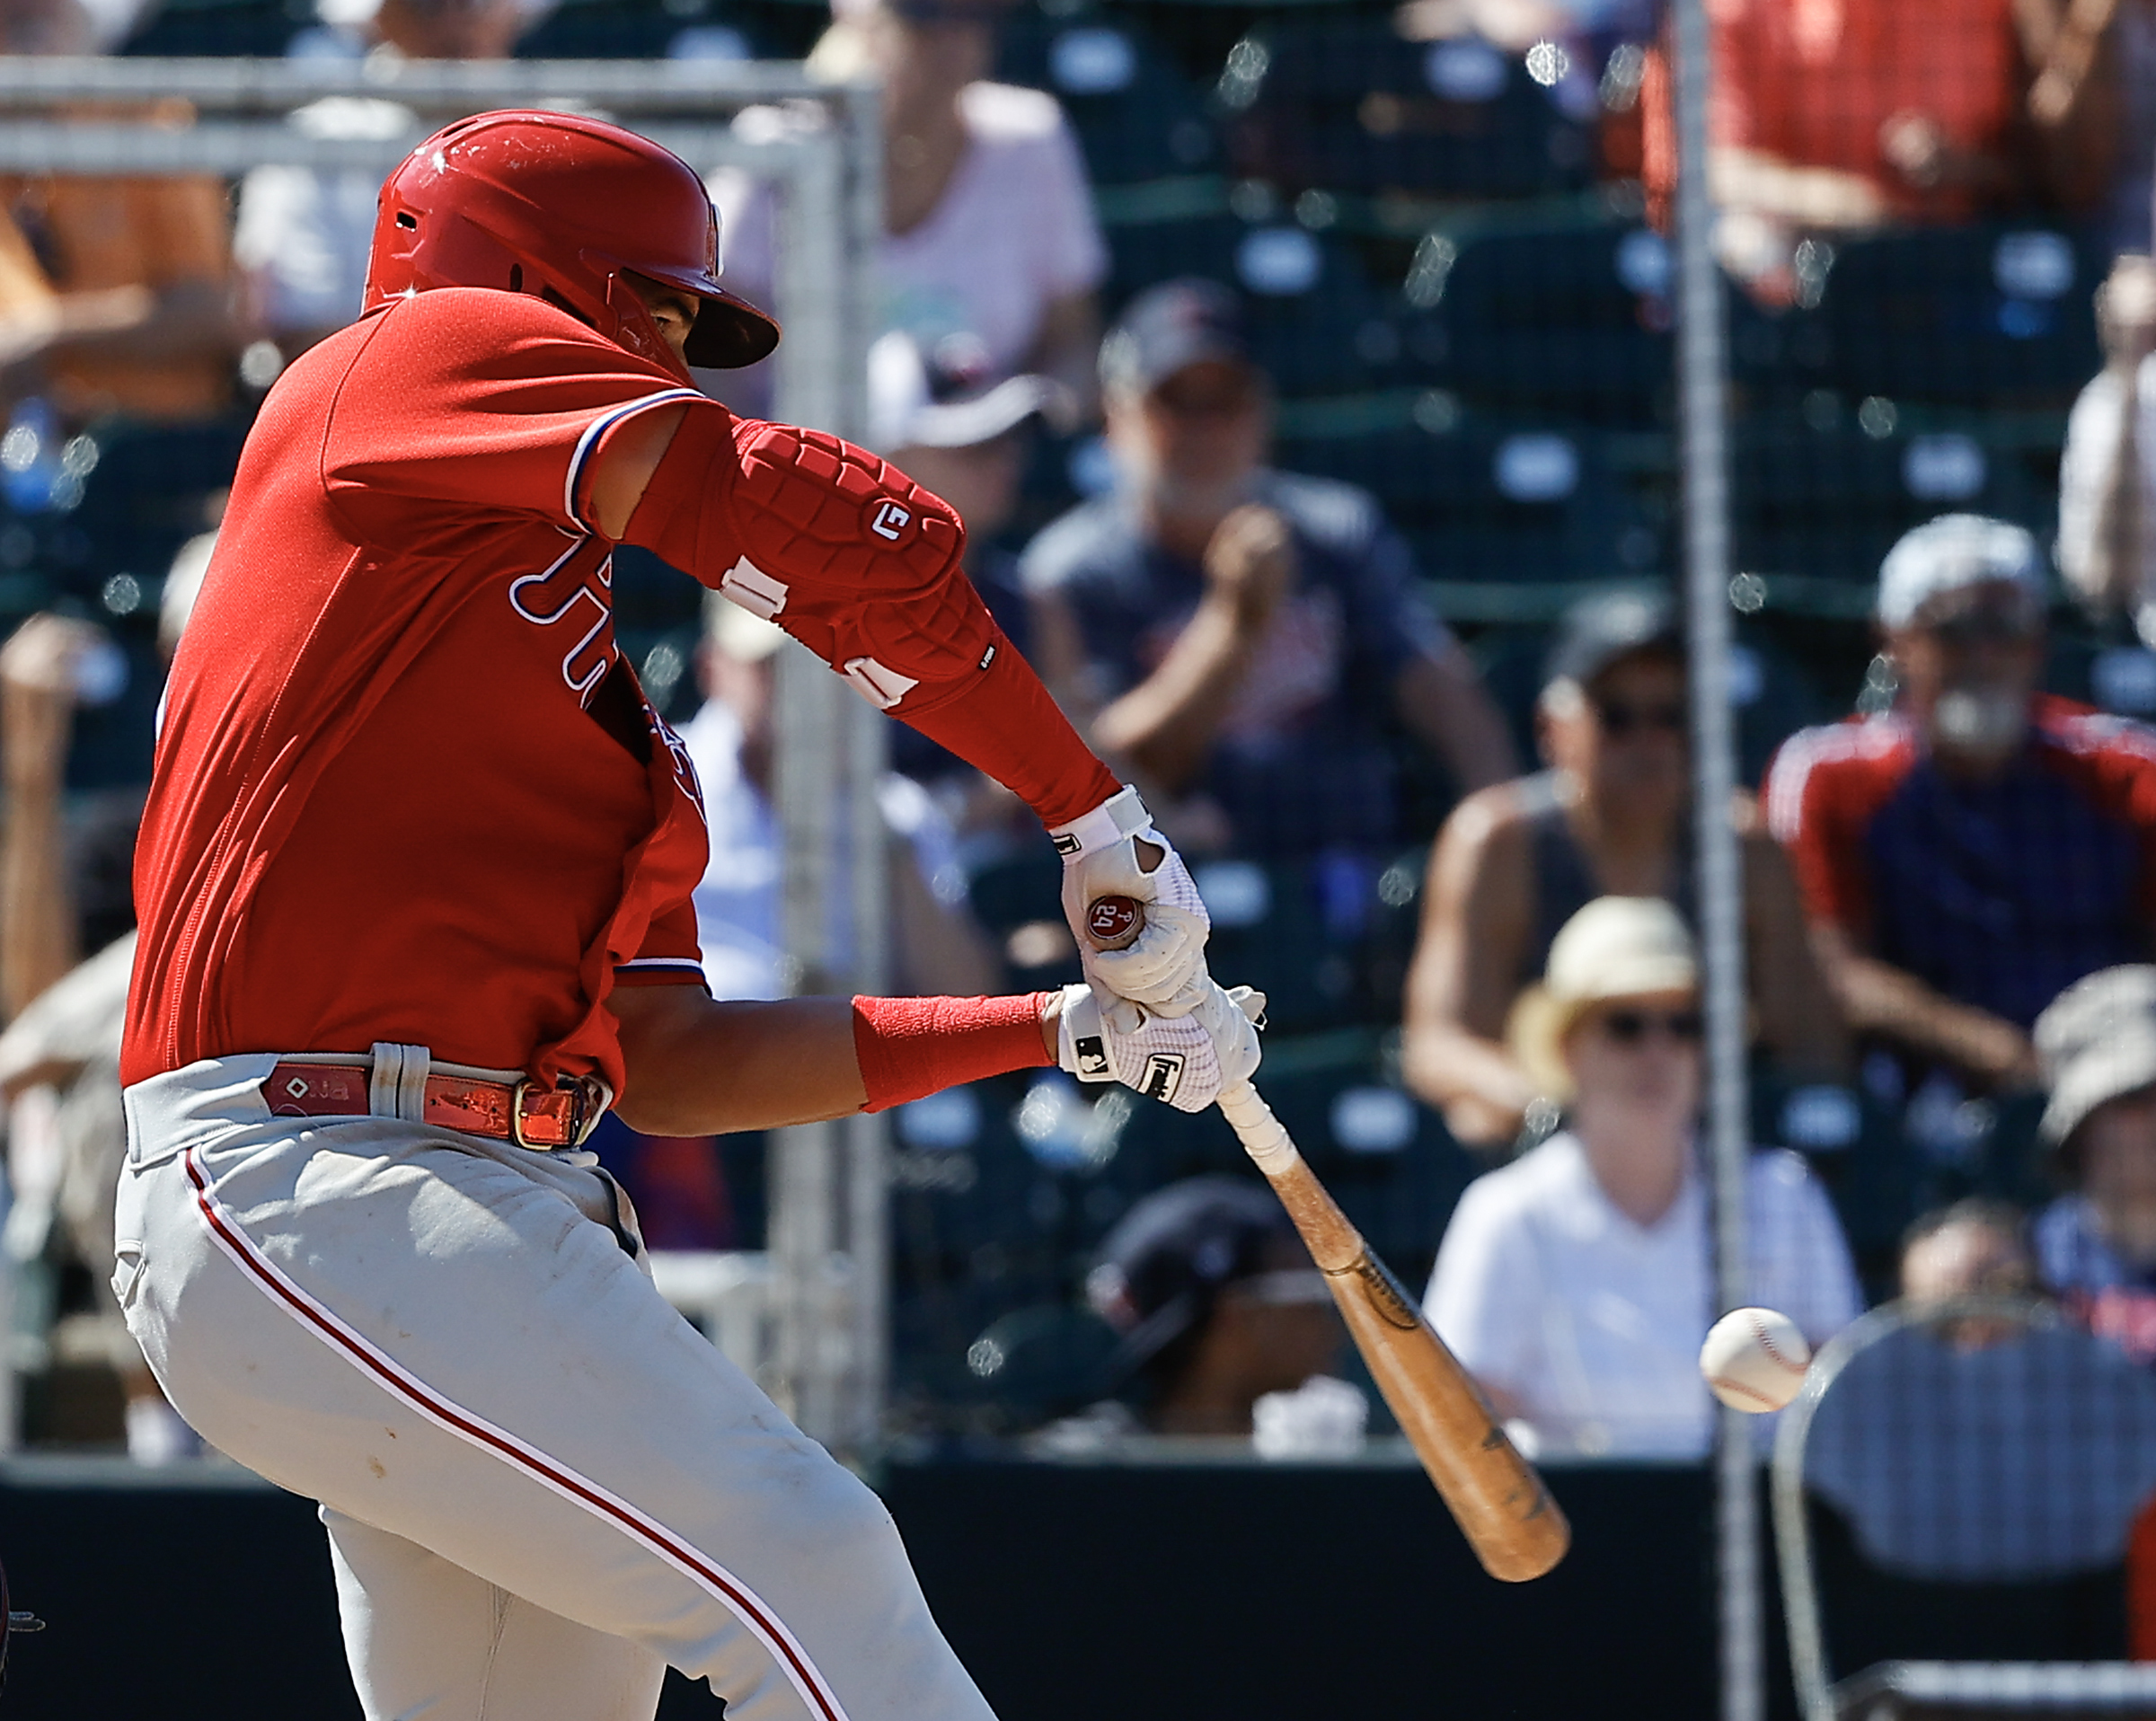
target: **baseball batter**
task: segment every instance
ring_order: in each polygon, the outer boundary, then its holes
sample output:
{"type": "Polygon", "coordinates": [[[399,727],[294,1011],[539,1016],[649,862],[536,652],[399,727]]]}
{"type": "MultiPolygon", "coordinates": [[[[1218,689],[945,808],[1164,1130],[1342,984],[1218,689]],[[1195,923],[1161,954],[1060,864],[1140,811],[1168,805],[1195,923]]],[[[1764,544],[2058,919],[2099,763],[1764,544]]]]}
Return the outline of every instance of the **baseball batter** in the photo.
{"type": "Polygon", "coordinates": [[[130,1156],[119,1198],[115,1293],[172,1402],[211,1443],[323,1507],[353,1673],[369,1718],[649,1721],[666,1663],[710,1680],[737,1721],[965,1721],[988,1711],[930,1620],[887,1513],[655,1294],[629,1205],[580,1144],[609,1104],[646,1131],[687,1134],[766,1127],[887,1106],[998,1071],[1058,1062],[1089,1080],[1122,1079],[1193,1110],[1256,1064],[1253,1028],[1204,970],[1205,915],[1182,863],[1064,719],[958,571],[963,529],[947,506],[876,458],[830,436],[737,418],[689,386],[689,366],[747,364],[773,348],[777,326],[719,284],[717,222],[696,175],[661,149],[609,125],[552,114],[505,112],[458,122],[420,146],[384,185],[363,318],[296,361],[268,397],[242,459],[218,549],[172,675],[136,878],[142,928],[124,1051],[130,1156]],[[1088,953],[1089,984],[1029,998],[712,1002],[701,988],[691,897],[706,851],[694,773],[612,640],[608,558],[617,542],[640,543],[788,631],[869,696],[1025,798],[1065,853],[1067,908],[1114,893],[1146,903],[1145,934],[1125,952],[1088,953]]]}

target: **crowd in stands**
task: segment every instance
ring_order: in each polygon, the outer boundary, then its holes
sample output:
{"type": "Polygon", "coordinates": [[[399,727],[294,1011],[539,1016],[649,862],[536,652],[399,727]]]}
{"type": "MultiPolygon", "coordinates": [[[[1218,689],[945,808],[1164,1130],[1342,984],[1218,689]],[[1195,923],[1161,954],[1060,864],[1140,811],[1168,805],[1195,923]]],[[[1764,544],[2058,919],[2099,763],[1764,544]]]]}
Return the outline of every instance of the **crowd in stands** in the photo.
{"type": "MultiPolygon", "coordinates": [[[[12,55],[197,49],[221,17],[253,52],[492,61],[619,40],[679,58],[805,49],[813,73],[882,83],[884,218],[863,438],[953,505],[969,527],[965,565],[1007,632],[1190,859],[1214,918],[1214,970],[1271,993],[1270,1092],[1365,1231],[1428,1289],[1427,1312],[1531,1449],[1577,1457],[1696,1458],[1713,1421],[1692,1358],[1712,1312],[1694,819],[1727,817],[1740,853],[1754,1095],[1753,1293],[1824,1343],[1873,1300],[2026,1289],[2156,1364],[2156,0],[1719,0],[1710,167],[1731,301],[1742,789],[1727,808],[1698,808],[1672,507],[1673,75],[1661,10],[1646,0],[1459,0],[1135,13],[1003,0],[834,0],[827,22],[775,0],[331,0],[304,30],[243,0],[142,14],[80,0],[0,0],[0,47],[12,55]]],[[[47,1299],[52,1378],[106,1344],[118,1004],[132,945],[125,874],[160,675],[201,570],[238,436],[280,368],[355,313],[376,215],[369,175],[268,162],[240,178],[0,177],[0,1091],[8,1100],[9,1269],[47,1299]]],[[[1045,1452],[1162,1434],[1256,1435],[1279,1452],[1351,1447],[1365,1419],[1319,1277],[1219,1124],[1047,1077],[923,1100],[894,1118],[898,1408],[923,1428],[1026,1432],[1045,1452]],[[1032,1309],[1047,1362],[1028,1373],[1012,1315],[1032,1309]]],[[[698,766],[712,839],[697,910],[710,986],[729,998],[788,991],[773,769],[780,630],[626,553],[615,569],[616,638],[698,766]]],[[[1062,983],[1077,966],[1056,906],[1056,862],[1011,797],[896,725],[879,790],[895,988],[964,993],[1062,983]]],[[[611,1122],[600,1139],[662,1249],[756,1248],[764,1237],[761,1143],[642,1138],[611,1122]]],[[[789,211],[768,182],[716,172],[728,281],[761,303],[778,292],[789,211]]],[[[320,100],[288,117],[296,137],[395,139],[424,128],[390,95],[320,100]]],[[[129,1445],[148,1459],[190,1445],[138,1363],[115,1352],[129,1445]]],[[[773,408],[772,364],[703,380],[739,411],[773,408]]],[[[107,1427],[50,1386],[29,1419],[45,1439],[107,1427]]],[[[826,122],[797,103],[738,112],[752,143],[826,122]]],[[[856,903],[834,896],[827,941],[844,966],[856,903]]]]}

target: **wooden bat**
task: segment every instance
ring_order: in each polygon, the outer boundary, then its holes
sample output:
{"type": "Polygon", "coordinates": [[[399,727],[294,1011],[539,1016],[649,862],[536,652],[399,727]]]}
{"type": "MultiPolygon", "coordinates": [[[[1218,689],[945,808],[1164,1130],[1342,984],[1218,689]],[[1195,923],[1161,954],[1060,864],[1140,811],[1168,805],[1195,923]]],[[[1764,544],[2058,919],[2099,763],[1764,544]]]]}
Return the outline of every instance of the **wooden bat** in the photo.
{"type": "MultiPolygon", "coordinates": [[[[1487,1572],[1506,1582],[1522,1582],[1543,1575],[1557,1565],[1569,1547],[1569,1526],[1536,1471],[1512,1444],[1484,1397],[1398,1282],[1338,1206],[1254,1087],[1246,1082],[1222,1093],[1216,1103],[1249,1155],[1270,1182],[1331,1291],[1348,1331],[1399,1425],[1487,1572]]],[[[1105,897],[1089,906],[1088,936],[1102,949],[1127,945],[1142,929],[1142,910],[1129,898],[1105,897]]]]}

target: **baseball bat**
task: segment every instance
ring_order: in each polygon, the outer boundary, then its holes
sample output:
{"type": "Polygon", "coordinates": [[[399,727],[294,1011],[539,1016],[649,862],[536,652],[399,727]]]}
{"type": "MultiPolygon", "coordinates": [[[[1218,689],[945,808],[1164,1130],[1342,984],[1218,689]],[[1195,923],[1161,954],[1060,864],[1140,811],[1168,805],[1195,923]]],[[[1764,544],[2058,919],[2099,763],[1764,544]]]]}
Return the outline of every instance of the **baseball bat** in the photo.
{"type": "MultiPolygon", "coordinates": [[[[1499,1580],[1523,1583],[1555,1567],[1569,1546],[1569,1526],[1539,1475],[1514,1447],[1482,1394],[1397,1281],[1339,1208],[1253,1086],[1246,1081],[1222,1093],[1216,1102],[1248,1154],[1270,1183],[1326,1280],[1351,1337],[1393,1416],[1485,1569],[1499,1580]]],[[[1105,897],[1089,906],[1088,936],[1102,949],[1127,945],[1142,929],[1142,911],[1129,898],[1105,897]]]]}

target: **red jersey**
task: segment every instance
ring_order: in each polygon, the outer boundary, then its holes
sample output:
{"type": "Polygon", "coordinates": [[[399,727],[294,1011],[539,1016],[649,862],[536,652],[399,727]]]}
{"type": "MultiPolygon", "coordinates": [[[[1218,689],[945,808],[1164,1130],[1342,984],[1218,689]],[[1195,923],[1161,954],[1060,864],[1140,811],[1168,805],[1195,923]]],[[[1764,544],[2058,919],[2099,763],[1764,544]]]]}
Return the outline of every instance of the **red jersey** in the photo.
{"type": "Polygon", "coordinates": [[[2036,700],[2028,745],[2007,768],[1982,780],[1957,780],[1937,770],[1915,726],[1899,712],[1801,731],[1780,748],[1766,778],[1766,805],[1772,833],[1789,849],[1808,917],[1841,927],[1863,951],[1912,973],[1942,993],[2026,1027],[2068,984],[2103,967],[2150,960],[2156,922],[2156,732],[2046,695],[2036,700]]]}
{"type": "Polygon", "coordinates": [[[871,698],[1018,790],[1051,825],[1086,812],[1117,790],[1001,636],[957,567],[964,533],[949,508],[885,463],[831,437],[742,419],[533,296],[451,287],[407,298],[329,339],[298,360],[270,393],[243,455],[218,546],[172,671],[135,872],[141,935],[122,1057],[127,1082],[206,1057],[252,1052],[362,1051],[377,1040],[425,1045],[446,1061],[553,1076],[594,1072],[623,1087],[611,988],[701,982],[691,892],[708,852],[694,771],[614,645],[609,589],[612,548],[588,516],[593,461],[614,428],[643,411],[686,404],[685,416],[625,535],[788,629],[871,698]]]}

